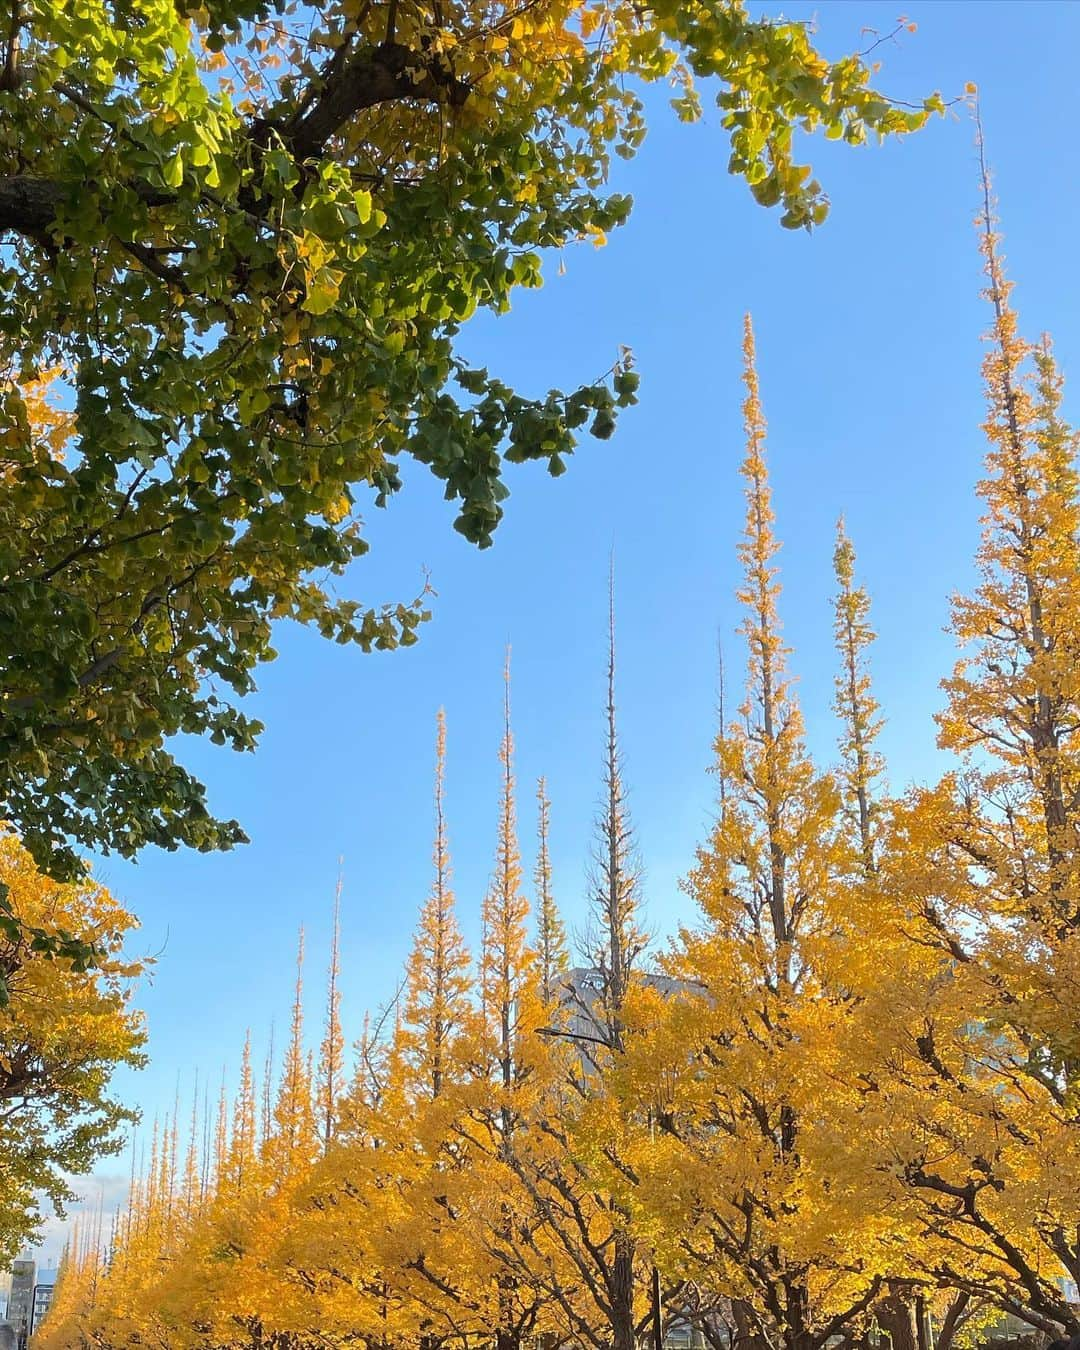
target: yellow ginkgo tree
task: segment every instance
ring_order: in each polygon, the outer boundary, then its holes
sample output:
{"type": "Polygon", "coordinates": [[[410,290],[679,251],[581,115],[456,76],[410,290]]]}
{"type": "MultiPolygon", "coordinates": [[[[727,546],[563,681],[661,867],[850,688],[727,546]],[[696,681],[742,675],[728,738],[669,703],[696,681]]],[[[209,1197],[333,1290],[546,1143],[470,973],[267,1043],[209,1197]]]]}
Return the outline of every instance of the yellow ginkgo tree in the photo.
{"type": "Polygon", "coordinates": [[[0,831],[0,879],[7,886],[15,932],[0,931],[0,973],[7,996],[0,1010],[0,1256],[13,1256],[37,1227],[43,1198],[60,1207],[73,1198],[72,1178],[89,1172],[98,1158],[117,1152],[134,1113],[111,1094],[110,1079],[115,1067],[141,1065],[145,1035],[141,1016],[130,1002],[142,964],[124,950],[137,923],[118,901],[86,874],[78,881],[60,884],[43,875],[11,831],[0,831]],[[54,954],[50,945],[76,933],[94,945],[98,959],[91,969],[54,954]]]}
{"type": "Polygon", "coordinates": [[[1080,1319],[1067,1285],[1080,1280],[1080,1037],[1076,1015],[1080,986],[1080,493],[1076,468],[1077,434],[1062,416],[1062,381],[1049,342],[1031,343],[1021,337],[994,227],[988,179],[984,173],[985,205],[980,224],[992,320],[983,370],[987,399],[985,475],[978,488],[984,511],[975,590],[954,600],[952,625],[960,650],[939,720],[939,744],[958,758],[958,767],[935,788],[916,794],[898,811],[882,852],[883,884],[891,893],[901,942],[880,970],[874,1000],[889,1016],[876,1035],[880,1100],[856,1127],[874,1135],[883,1165],[902,1183],[894,1202],[910,1206],[930,1244],[926,1254],[930,1272],[970,1295],[988,1299],[1051,1335],[1080,1330],[1080,1319]]]}
{"type": "Polygon", "coordinates": [[[668,989],[644,988],[632,1005],[630,1048],[613,1086],[622,1108],[621,1191],[667,1282],[687,1281],[701,1294],[704,1307],[729,1317],[740,1344],[812,1350],[837,1335],[859,1333],[883,1289],[882,1231],[891,1219],[876,1212],[873,1190],[838,1138],[832,1107],[842,1069],[837,1052],[850,998],[848,964],[862,943],[852,899],[872,842],[862,826],[868,815],[873,726],[861,648],[868,629],[852,580],[850,552],[841,545],[839,624],[844,668],[841,706],[856,709],[844,738],[847,789],[816,766],[808,750],[778,610],[780,592],[774,519],[752,329],[747,318],[744,339],[746,524],[738,550],[744,576],[738,591],[748,658],[745,698],[716,738],[717,820],[685,885],[700,911],[663,958],[668,989]],[[854,743],[863,735],[862,766],[854,743]]]}

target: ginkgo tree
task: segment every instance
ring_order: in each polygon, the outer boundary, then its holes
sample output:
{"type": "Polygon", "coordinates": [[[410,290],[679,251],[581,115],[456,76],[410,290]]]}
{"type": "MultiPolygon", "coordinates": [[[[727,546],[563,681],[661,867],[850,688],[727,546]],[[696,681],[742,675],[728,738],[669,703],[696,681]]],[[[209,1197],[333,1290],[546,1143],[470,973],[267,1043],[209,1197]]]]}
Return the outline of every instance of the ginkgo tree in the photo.
{"type": "MultiPolygon", "coordinates": [[[[744,336],[746,525],[738,551],[744,574],[738,591],[747,656],[746,692],[735,718],[721,727],[715,744],[719,796],[717,821],[685,884],[701,915],[679,935],[662,964],[677,983],[665,994],[644,988],[630,1008],[631,1047],[611,1086],[621,1108],[612,1129],[624,1133],[620,1190],[663,1269],[730,1303],[739,1345],[809,1350],[861,1328],[882,1286],[872,1194],[854,1180],[835,1135],[829,1102],[836,1091],[835,1026],[844,1019],[844,958],[856,939],[848,898],[863,853],[857,823],[846,824],[841,786],[810,757],[779,614],[780,582],[753,332],[747,317],[744,336]]],[[[856,689],[867,696],[856,652],[850,662],[856,689]]]]}
{"type": "Polygon", "coordinates": [[[980,226],[991,320],[983,369],[987,403],[985,475],[978,488],[984,511],[975,589],[954,598],[952,628],[960,649],[939,720],[939,743],[959,764],[937,785],[912,796],[886,835],[883,877],[907,939],[878,976],[875,1002],[890,1014],[876,1036],[881,1104],[865,1103],[857,1129],[874,1138],[884,1164],[902,1182],[892,1203],[909,1207],[933,1242],[926,1254],[928,1271],[974,1297],[987,1299],[1050,1335],[1080,1331],[1080,1317],[1068,1286],[1080,1280],[1080,1047],[1076,1010],[1080,976],[1080,684],[1080,486],[1076,466],[1078,435],[1063,416],[1063,381],[1048,339],[1033,344],[1021,335],[995,229],[986,169],[980,226]]]}
{"type": "Polygon", "coordinates": [[[59,884],[44,876],[10,830],[0,832],[0,877],[8,888],[16,930],[11,936],[0,929],[0,985],[6,993],[0,1009],[0,1259],[12,1257],[36,1230],[46,1203],[60,1209],[73,1197],[72,1178],[89,1172],[97,1160],[120,1150],[125,1129],[136,1114],[110,1092],[110,1077],[117,1065],[138,1066],[143,1062],[144,1026],[130,999],[143,964],[123,951],[136,920],[113,896],[86,876],[74,883],[59,884]],[[51,956],[44,945],[76,930],[95,946],[99,957],[91,970],[51,956]]]}
{"type": "Polygon", "coordinates": [[[202,787],[166,748],[178,732],[248,750],[260,728],[235,706],[272,650],[272,622],[289,616],[340,642],[387,649],[415,640],[425,600],[368,608],[325,584],[367,549],[360,512],[399,491],[403,456],[423,462],[444,484],[465,538],[486,546],[502,514],[504,464],[538,459],[557,475],[581,431],[610,436],[617,409],[635,401],[636,375],[622,357],[605,378],[565,393],[521,394],[457,353],[458,328],[479,308],[506,311],[515,288],[539,285],[541,251],[582,237],[598,240],[627,216],[630,201],[605,189],[610,154],[632,155],[644,133],[639,82],[675,79],[681,115],[696,116],[695,77],[714,81],[730,148],[728,167],[792,228],[822,221],[827,199],[794,145],[800,130],[856,142],[915,130],[941,101],[902,108],[874,90],[863,58],[825,59],[804,23],[753,18],[740,1],[664,0],[645,8],[628,0],[323,0],[308,6],[292,0],[62,0],[41,6],[12,0],[0,43],[0,440],[4,486],[0,508],[0,812],[16,825],[36,860],[61,879],[76,876],[78,848],[135,853],[146,844],[218,849],[243,840],[240,824],[211,817],[202,787]],[[52,371],[67,399],[63,425],[42,415],[32,390],[52,371]]]}

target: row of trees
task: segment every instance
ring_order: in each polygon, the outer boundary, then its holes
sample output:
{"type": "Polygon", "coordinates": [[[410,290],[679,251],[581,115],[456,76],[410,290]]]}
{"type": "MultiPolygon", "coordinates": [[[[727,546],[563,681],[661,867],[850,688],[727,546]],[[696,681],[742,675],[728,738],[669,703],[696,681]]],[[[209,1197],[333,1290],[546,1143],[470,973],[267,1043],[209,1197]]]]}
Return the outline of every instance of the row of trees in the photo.
{"type": "Polygon", "coordinates": [[[600,817],[586,973],[572,971],[551,888],[543,784],[531,918],[518,844],[512,736],[507,698],[497,850],[478,956],[468,953],[456,921],[443,802],[444,725],[439,721],[434,876],[397,1003],[361,1040],[352,1081],[344,1083],[335,958],[322,1052],[314,1064],[305,1051],[300,978],[284,1064],[260,1094],[246,1053],[238,1098],[204,1133],[194,1121],[185,1154],[176,1120],[166,1125],[110,1241],[72,1244],[41,1349],[134,1346],[490,1345],[511,1350],[537,1338],[630,1350],[663,1315],[695,1321],[712,1343],[800,1350],[860,1342],[875,1319],[901,1347],[944,1350],[983,1319],[1008,1310],[1045,1333],[1080,1330],[1066,1282],[1080,1280],[1080,851],[1080,491],[1052,348],[1020,338],[986,203],[983,243],[993,319],[987,356],[985,516],[977,589],[953,604],[960,659],[948,681],[938,737],[956,764],[937,784],[895,795],[887,788],[866,652],[874,635],[851,544],[840,527],[835,548],[840,763],[827,771],[810,756],[779,617],[780,587],[752,328],[745,333],[746,524],[740,547],[746,694],[716,735],[717,819],[685,883],[699,916],[646,968],[639,884],[619,762],[611,650],[604,805],[600,817]]]}
{"type": "Polygon", "coordinates": [[[370,607],[325,586],[367,551],[360,513],[401,490],[401,459],[415,457],[443,481],[463,536],[486,547],[504,511],[506,465],[537,458],[559,475],[582,433],[610,437],[619,411],[636,402],[637,377],[625,352],[602,379],[565,391],[519,393],[460,355],[459,328],[481,306],[504,313],[516,288],[539,285],[543,250],[603,235],[626,219],[631,201],[606,189],[611,153],[632,157],[646,132],[638,86],[672,78],[680,117],[698,116],[695,77],[709,78],[731,148],[727,169],[791,228],[820,224],[829,204],[797,144],[803,131],[858,144],[920,129],[942,99],[904,106],[876,91],[865,55],[826,59],[807,24],[751,16],[740,0],[641,6],[628,0],[461,0],[312,0],[97,0],[39,5],[10,0],[0,40],[0,815],[13,832],[0,861],[0,1254],[33,1231],[40,1188],[61,1202],[67,1173],[85,1171],[113,1145],[124,1114],[106,1092],[110,1067],[140,1055],[141,1031],[130,1015],[119,933],[133,920],[85,879],[84,852],[134,857],[148,845],[219,850],[245,841],[240,822],[211,815],[203,786],[173,757],[178,733],[250,751],[262,727],[241,709],[284,616],[365,650],[411,644],[427,615],[426,597],[370,607]],[[58,1009],[74,998],[109,1000],[110,1018],[82,1040],[57,1029],[25,992],[41,983],[58,1009]]]}

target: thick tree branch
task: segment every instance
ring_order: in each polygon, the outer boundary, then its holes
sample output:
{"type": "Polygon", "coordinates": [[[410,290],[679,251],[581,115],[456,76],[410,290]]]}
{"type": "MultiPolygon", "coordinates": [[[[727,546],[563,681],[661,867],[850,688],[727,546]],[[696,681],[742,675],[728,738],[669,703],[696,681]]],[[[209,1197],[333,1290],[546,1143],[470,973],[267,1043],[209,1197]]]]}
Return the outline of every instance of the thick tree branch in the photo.
{"type": "Polygon", "coordinates": [[[361,52],[345,67],[331,72],[314,102],[290,119],[281,129],[283,139],[296,158],[301,161],[319,154],[327,142],[355,113],[382,103],[408,99],[435,101],[446,98],[452,106],[461,106],[468,94],[469,86],[455,77],[451,69],[434,55],[423,54],[395,42],[389,41],[361,52]]]}
{"type": "MultiPolygon", "coordinates": [[[[469,93],[469,84],[458,79],[443,58],[391,41],[360,51],[348,63],[333,62],[323,75],[320,89],[302,100],[291,117],[274,128],[295,158],[300,162],[320,155],[326,144],[357,112],[388,102],[405,100],[444,101],[457,108],[463,104],[469,93]]],[[[29,238],[47,238],[72,188],[59,181],[30,173],[0,177],[0,234],[14,232],[29,238]]],[[[134,189],[148,206],[160,206],[176,200],[170,192],[137,183],[134,189]]],[[[176,284],[172,269],[151,266],[138,242],[123,241],[125,247],[156,275],[176,284]]],[[[251,125],[251,140],[265,144],[266,123],[251,125]]],[[[88,101],[65,90],[83,110],[98,115],[88,101]]]]}
{"type": "Polygon", "coordinates": [[[30,175],[16,175],[0,179],[0,232],[12,231],[29,236],[43,235],[49,230],[66,195],[65,189],[58,183],[51,180],[30,175]]]}
{"type": "MultiPolygon", "coordinates": [[[[63,204],[85,188],[79,185],[67,185],[57,180],[30,174],[18,174],[0,178],[0,235],[6,232],[15,232],[31,238],[47,237],[54,225],[59,211],[63,204]]],[[[175,194],[138,182],[133,188],[145,204],[152,207],[166,204],[175,200],[175,194]]]]}

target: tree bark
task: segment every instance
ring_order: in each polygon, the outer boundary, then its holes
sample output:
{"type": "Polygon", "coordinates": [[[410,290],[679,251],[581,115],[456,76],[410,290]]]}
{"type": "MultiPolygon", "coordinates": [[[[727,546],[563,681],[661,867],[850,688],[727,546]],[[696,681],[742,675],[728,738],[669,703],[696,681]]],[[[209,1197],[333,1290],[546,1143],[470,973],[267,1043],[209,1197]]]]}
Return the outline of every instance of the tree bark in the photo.
{"type": "Polygon", "coordinates": [[[745,1301],[733,1299],[731,1304],[733,1317],[735,1324],[735,1334],[732,1350],[768,1350],[745,1301]]]}
{"type": "Polygon", "coordinates": [[[962,1317],[971,1299],[970,1293],[961,1290],[956,1296],[946,1312],[935,1342],[934,1350],[951,1350],[956,1334],[962,1323],[962,1317]]]}
{"type": "Polygon", "coordinates": [[[634,1247],[631,1239],[625,1233],[617,1233],[615,1240],[615,1251],[612,1268],[611,1287],[611,1304],[612,1342],[613,1350],[636,1350],[636,1338],[633,1311],[634,1279],[634,1247]]]}
{"type": "Polygon", "coordinates": [[[889,1336],[892,1350],[919,1350],[912,1301],[907,1295],[900,1293],[891,1293],[879,1302],[875,1309],[875,1315],[881,1329],[889,1336]]]}

